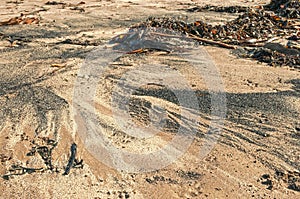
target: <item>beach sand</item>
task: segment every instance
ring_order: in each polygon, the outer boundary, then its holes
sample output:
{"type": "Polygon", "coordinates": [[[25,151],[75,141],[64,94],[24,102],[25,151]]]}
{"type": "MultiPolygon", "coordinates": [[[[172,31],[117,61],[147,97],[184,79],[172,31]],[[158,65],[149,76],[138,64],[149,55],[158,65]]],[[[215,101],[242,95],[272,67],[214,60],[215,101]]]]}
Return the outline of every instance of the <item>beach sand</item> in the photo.
{"type": "MultiPolygon", "coordinates": [[[[206,137],[212,117],[209,88],[204,77],[198,75],[194,68],[188,66],[188,60],[179,61],[165,53],[145,55],[130,55],[104,70],[98,85],[90,84],[98,90],[94,106],[99,120],[95,123],[103,128],[103,133],[118,150],[134,153],[151,153],[163,147],[173,138],[177,136],[178,124],[197,133],[183,154],[168,165],[148,172],[134,172],[118,171],[107,164],[94,154],[100,152],[89,148],[83,139],[84,135],[91,140],[80,126],[73,107],[74,98],[79,99],[74,93],[78,80],[93,78],[92,75],[85,77],[86,58],[97,46],[101,46],[118,34],[126,32],[129,27],[146,20],[149,16],[160,17],[180,17],[188,21],[203,20],[210,23],[217,24],[236,18],[237,14],[232,14],[209,12],[186,12],[187,8],[209,4],[223,6],[239,5],[246,6],[264,5],[270,1],[247,0],[213,1],[192,0],[176,1],[132,1],[86,0],[81,5],[76,5],[77,1],[59,1],[65,4],[46,5],[46,1],[29,0],[25,1],[3,1],[0,6],[0,22],[25,14],[39,18],[39,24],[0,26],[3,37],[0,41],[0,134],[0,175],[16,174],[12,167],[17,165],[29,168],[42,168],[46,170],[20,175],[12,175],[8,179],[0,178],[0,198],[246,198],[300,198],[300,152],[299,148],[300,130],[300,100],[299,96],[300,88],[299,70],[288,67],[271,67],[253,60],[237,58],[229,49],[210,46],[201,47],[210,64],[218,70],[224,87],[227,111],[222,131],[217,140],[212,142],[213,148],[207,155],[201,156],[200,152],[205,145],[206,137]],[[152,121],[148,118],[151,107],[161,107],[161,114],[170,124],[155,136],[148,138],[137,138],[124,132],[114,118],[117,114],[110,106],[111,93],[115,92],[118,100],[123,99],[114,86],[125,72],[138,70],[140,63],[162,63],[170,69],[159,68],[162,71],[141,70],[141,76],[135,76],[137,81],[143,81],[143,77],[154,74],[161,74],[161,79],[169,79],[170,83],[182,81],[171,76],[168,70],[182,74],[191,85],[190,89],[195,95],[200,109],[195,110],[173,99],[168,90],[160,84],[149,83],[134,89],[140,89],[130,100],[131,112],[129,116],[137,125],[146,126],[152,121]],[[27,156],[34,146],[52,146],[48,139],[58,141],[51,154],[53,170],[47,170],[44,161],[37,152],[32,156],[27,156]],[[62,175],[69,160],[71,143],[77,143],[76,159],[83,160],[83,168],[71,168],[69,175],[62,175]],[[193,118],[197,118],[197,122],[180,116],[182,111],[193,118]],[[9,36],[16,42],[10,43],[4,36],[9,36]]],[[[212,79],[216,74],[201,74],[212,79]]],[[[185,91],[179,85],[178,92],[185,91]]],[[[126,162],[130,166],[132,162],[126,162]]]]}

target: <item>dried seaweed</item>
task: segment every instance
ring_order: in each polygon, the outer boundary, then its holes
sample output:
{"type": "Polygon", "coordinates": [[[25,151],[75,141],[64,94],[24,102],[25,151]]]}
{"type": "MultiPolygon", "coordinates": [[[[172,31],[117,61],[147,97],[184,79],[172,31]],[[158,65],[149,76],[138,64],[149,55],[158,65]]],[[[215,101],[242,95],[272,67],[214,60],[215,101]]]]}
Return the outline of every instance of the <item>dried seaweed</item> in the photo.
{"type": "Polygon", "coordinates": [[[283,19],[276,16],[270,14],[262,10],[251,10],[243,14],[238,17],[238,18],[223,25],[218,25],[214,26],[210,24],[206,23],[202,21],[196,21],[193,23],[187,23],[184,21],[168,18],[157,18],[151,17],[147,19],[144,23],[132,27],[134,28],[153,27],[166,28],[181,32],[198,36],[198,37],[212,39],[217,41],[221,41],[225,43],[239,45],[251,40],[256,39],[257,41],[262,40],[267,40],[272,38],[275,36],[290,35],[297,32],[293,29],[285,29],[290,23],[283,19]]]}
{"type": "Polygon", "coordinates": [[[30,152],[27,153],[27,156],[34,156],[36,153],[40,155],[44,162],[47,167],[47,169],[52,171],[54,168],[52,164],[52,153],[53,149],[57,146],[58,143],[55,141],[48,138],[44,138],[44,140],[46,143],[46,145],[40,145],[36,143],[33,140],[33,145],[35,145],[31,148],[30,152]]]}
{"type": "MultiPolygon", "coordinates": [[[[221,47],[232,49],[236,49],[236,46],[241,46],[256,47],[247,53],[246,57],[250,57],[259,61],[267,63],[274,66],[283,66],[281,65],[293,66],[299,68],[299,49],[300,44],[298,41],[300,36],[300,32],[296,22],[292,20],[288,20],[281,16],[266,10],[267,9],[283,8],[282,4],[275,4],[273,1],[269,4],[264,7],[250,8],[235,6],[226,7],[208,6],[203,7],[195,11],[201,11],[205,10],[223,12],[243,12],[237,18],[224,24],[216,25],[212,25],[202,21],[196,21],[192,23],[188,23],[182,20],[171,18],[160,18],[150,17],[144,22],[133,26],[132,29],[137,28],[144,28],[151,27],[169,29],[185,34],[196,40],[201,44],[210,45],[215,45],[221,47]],[[263,47],[274,38],[286,38],[290,40],[284,48],[283,50],[262,48],[263,47]],[[286,52],[293,52],[293,54],[285,53],[286,52]],[[289,50],[288,48],[293,48],[293,50],[289,50]]],[[[284,8],[289,8],[293,6],[298,6],[299,1],[285,1],[284,8]]]]}
{"type": "Polygon", "coordinates": [[[63,175],[68,175],[70,172],[71,168],[83,168],[83,160],[78,161],[78,159],[76,159],[77,146],[74,142],[71,146],[70,151],[71,149],[71,154],[67,165],[65,169],[65,173],[64,171],[63,175]]]}
{"type": "Polygon", "coordinates": [[[101,41],[92,41],[88,40],[72,39],[66,39],[60,42],[57,42],[57,44],[69,44],[73,45],[88,46],[99,46],[101,43],[101,41]]]}
{"type": "MultiPolygon", "coordinates": [[[[300,54],[295,54],[291,52],[285,51],[278,52],[278,51],[273,48],[274,46],[270,47],[269,44],[274,45],[273,43],[269,43],[263,47],[255,48],[239,48],[233,51],[233,54],[237,55],[238,57],[245,58],[251,58],[260,62],[266,63],[271,66],[287,66],[296,68],[300,69],[300,54]]],[[[275,47],[275,49],[277,45],[280,45],[276,43],[275,47]]],[[[287,50],[293,50],[291,49],[284,49],[287,50]]],[[[293,51],[296,52],[298,51],[293,51]]]]}
{"type": "Polygon", "coordinates": [[[277,51],[273,51],[269,49],[265,48],[255,48],[257,49],[250,50],[248,55],[249,57],[259,61],[267,63],[272,66],[284,66],[282,65],[298,68],[300,69],[300,54],[296,55],[287,55],[283,53],[281,53],[277,51]]]}
{"type": "MultiPolygon", "coordinates": [[[[43,168],[32,168],[24,167],[20,165],[12,165],[8,173],[2,176],[3,179],[9,180],[10,177],[15,175],[19,175],[30,174],[37,172],[42,172],[46,171],[59,172],[59,168],[55,168],[52,163],[53,158],[52,155],[52,151],[54,150],[58,143],[55,141],[48,138],[43,138],[43,141],[47,144],[43,145],[39,145],[34,141],[32,141],[33,146],[30,151],[25,155],[29,156],[33,156],[37,154],[42,158],[46,167],[47,168],[41,167],[43,168]]],[[[68,164],[65,169],[63,175],[68,175],[70,172],[71,168],[83,168],[83,160],[79,161],[76,157],[77,146],[74,142],[71,147],[71,153],[68,164]]]]}
{"type": "Polygon", "coordinates": [[[10,177],[15,175],[19,175],[30,174],[38,171],[42,171],[45,169],[41,168],[30,168],[17,165],[12,165],[10,169],[9,170],[10,173],[8,174],[3,175],[2,178],[6,180],[9,180],[10,177]]]}
{"type": "Polygon", "coordinates": [[[300,18],[300,1],[298,0],[272,0],[269,4],[265,6],[265,9],[273,11],[280,16],[290,18],[300,18]]]}
{"type": "Polygon", "coordinates": [[[209,11],[219,12],[234,13],[240,13],[245,12],[250,9],[248,8],[250,7],[240,6],[217,6],[205,5],[207,6],[200,7],[198,6],[187,9],[186,11],[190,12],[194,12],[209,11]]]}

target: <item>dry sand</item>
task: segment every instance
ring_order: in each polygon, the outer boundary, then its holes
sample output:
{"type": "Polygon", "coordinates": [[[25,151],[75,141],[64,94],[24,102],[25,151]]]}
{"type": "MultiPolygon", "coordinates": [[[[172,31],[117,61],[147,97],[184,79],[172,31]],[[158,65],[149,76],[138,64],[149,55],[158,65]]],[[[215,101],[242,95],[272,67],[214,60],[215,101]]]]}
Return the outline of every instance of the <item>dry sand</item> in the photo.
{"type": "MultiPolygon", "coordinates": [[[[0,22],[23,14],[32,13],[41,19],[39,24],[9,26],[0,26],[0,32],[18,41],[12,45],[5,39],[0,40],[0,134],[0,176],[14,172],[9,170],[14,165],[32,168],[47,168],[39,154],[27,156],[34,144],[46,145],[45,137],[58,141],[58,145],[53,149],[52,160],[55,171],[39,171],[29,174],[11,176],[8,180],[0,178],[1,187],[0,198],[288,198],[300,198],[300,152],[299,148],[300,130],[299,116],[300,106],[300,71],[285,67],[270,67],[252,60],[238,59],[229,50],[215,47],[204,47],[219,71],[225,88],[227,101],[227,114],[222,133],[212,151],[205,157],[199,159],[199,151],[203,145],[210,120],[210,96],[203,80],[182,63],[176,64],[166,55],[151,55],[150,59],[158,61],[162,60],[186,75],[199,102],[199,111],[189,109],[173,101],[166,91],[158,85],[150,85],[142,87],[142,92],[135,95],[131,116],[138,125],[146,125],[148,105],[164,107],[167,113],[162,117],[173,118],[171,125],[152,139],[139,139],[127,134],[118,127],[118,123],[113,120],[108,98],[122,73],[138,66],[139,60],[148,59],[143,56],[134,57],[125,61],[127,65],[121,64],[110,67],[98,88],[95,107],[98,112],[98,117],[106,135],[115,145],[123,150],[131,151],[150,152],[166,144],[176,133],[178,123],[197,129],[197,136],[184,155],[165,168],[150,172],[129,173],[116,170],[105,165],[91,154],[76,132],[72,105],[74,86],[79,70],[89,52],[121,32],[125,32],[132,25],[145,20],[150,16],[166,16],[183,17],[188,16],[190,21],[198,19],[214,23],[221,23],[237,16],[223,13],[189,13],[182,10],[197,5],[211,4],[216,5],[261,5],[268,2],[255,0],[232,1],[140,1],[136,0],[126,1],[86,0],[78,8],[83,8],[85,12],[69,4],[78,2],[64,1],[65,5],[44,5],[48,1],[24,0],[2,2],[0,6],[0,22]],[[72,168],[69,175],[62,175],[70,155],[70,147],[74,141],[77,145],[77,159],[83,159],[83,169],[72,168]],[[180,108],[200,118],[197,125],[176,115],[180,113],[180,108]],[[80,42],[89,41],[89,45],[63,44],[66,39],[76,40],[80,42]]],[[[162,71],[162,78],[169,78],[168,73],[162,71]]]]}

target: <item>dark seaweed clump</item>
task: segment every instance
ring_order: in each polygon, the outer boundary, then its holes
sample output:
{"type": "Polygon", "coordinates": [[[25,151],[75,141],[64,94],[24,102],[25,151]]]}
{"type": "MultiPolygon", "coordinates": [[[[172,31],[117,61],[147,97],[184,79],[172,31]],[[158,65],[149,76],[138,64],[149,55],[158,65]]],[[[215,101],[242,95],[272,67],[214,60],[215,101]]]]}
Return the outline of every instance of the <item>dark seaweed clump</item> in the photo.
{"type": "Polygon", "coordinates": [[[269,10],[273,11],[280,16],[290,18],[300,18],[300,1],[298,0],[272,0],[269,4],[264,7],[268,10],[269,10]]]}
{"type": "Polygon", "coordinates": [[[132,27],[132,29],[153,27],[155,28],[170,29],[185,35],[199,38],[200,44],[210,44],[212,45],[217,42],[225,44],[224,47],[228,47],[229,44],[231,48],[236,48],[236,46],[246,47],[253,47],[245,51],[244,57],[252,58],[273,66],[281,66],[285,65],[297,68],[300,68],[299,58],[300,54],[300,32],[296,25],[296,20],[285,18],[287,17],[300,19],[299,15],[300,7],[300,1],[272,1],[271,3],[266,5],[255,8],[249,8],[238,6],[223,7],[209,6],[201,7],[196,9],[195,7],[186,11],[203,11],[203,10],[223,12],[241,12],[241,14],[235,19],[224,24],[216,25],[212,25],[202,21],[197,21],[190,23],[179,19],[169,18],[160,18],[150,17],[144,22],[132,27]],[[275,38],[284,38],[295,42],[286,45],[290,47],[283,46],[279,52],[277,48],[263,48],[270,40],[275,38]],[[289,48],[293,48],[294,54],[289,53],[289,48]],[[206,42],[202,40],[204,39],[216,42],[206,42]]]}

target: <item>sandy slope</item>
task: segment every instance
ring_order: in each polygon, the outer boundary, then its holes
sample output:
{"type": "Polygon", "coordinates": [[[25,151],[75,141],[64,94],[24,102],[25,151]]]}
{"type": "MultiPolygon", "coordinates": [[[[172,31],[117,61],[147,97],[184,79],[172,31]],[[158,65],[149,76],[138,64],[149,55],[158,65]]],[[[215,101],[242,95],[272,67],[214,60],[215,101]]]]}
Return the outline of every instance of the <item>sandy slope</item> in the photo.
{"type": "MultiPolygon", "coordinates": [[[[234,18],[234,15],[219,13],[188,13],[182,10],[209,2],[206,1],[105,1],[87,0],[80,7],[86,11],[81,13],[74,5],[45,5],[46,1],[30,1],[5,2],[0,5],[0,21],[36,10],[45,10],[33,15],[41,18],[40,24],[0,27],[0,32],[11,36],[18,41],[12,48],[4,38],[0,42],[0,108],[0,147],[0,175],[14,173],[8,170],[14,165],[32,168],[46,168],[44,161],[38,154],[31,156],[26,155],[35,145],[50,146],[45,137],[57,141],[58,145],[53,149],[52,160],[54,170],[13,176],[8,180],[0,178],[1,185],[0,198],[242,198],[298,198],[300,185],[299,118],[300,105],[299,90],[299,71],[285,67],[275,68],[249,60],[238,59],[227,50],[214,47],[202,47],[210,54],[210,59],[219,71],[225,88],[228,110],[221,135],[213,149],[207,156],[200,158],[199,152],[203,147],[211,118],[210,111],[210,95],[204,78],[199,77],[187,63],[169,54],[129,55],[110,66],[100,78],[95,102],[96,116],[105,136],[119,149],[131,152],[146,153],[152,152],[164,146],[175,136],[179,126],[197,131],[194,141],[184,154],[167,167],[151,172],[127,173],[110,168],[93,156],[79,136],[81,128],[77,126],[72,105],[75,80],[94,78],[84,76],[81,71],[85,58],[96,46],[104,43],[120,32],[125,32],[129,26],[144,20],[149,16],[189,16],[188,20],[200,19],[218,23],[234,18]],[[172,74],[178,70],[189,82],[198,102],[199,110],[184,106],[176,100],[170,91],[160,84],[152,83],[137,87],[133,80],[119,90],[115,85],[122,82],[119,78],[129,71],[138,71],[143,75],[135,76],[139,81],[151,74],[174,83],[177,79],[172,74]],[[140,139],[128,134],[113,117],[110,102],[111,92],[117,94],[118,99],[130,101],[130,116],[136,125],[144,127],[150,124],[149,113],[157,116],[154,121],[158,122],[163,119],[169,123],[156,136],[145,139],[140,139]],[[74,141],[77,145],[77,159],[83,159],[84,168],[71,169],[70,175],[62,175],[69,159],[71,145],[74,141]],[[143,63],[163,63],[165,67],[157,70],[145,70],[138,67],[143,63]],[[121,91],[128,86],[138,90],[134,96],[124,96],[121,91]],[[61,43],[67,39],[79,42],[90,41],[88,45],[67,44],[61,43]],[[62,67],[52,67],[55,64],[62,67]]],[[[214,5],[258,5],[269,1],[208,1],[214,5]]],[[[178,86],[177,90],[184,93],[185,88],[178,86]]],[[[75,3],[69,0],[64,3],[75,3]]],[[[127,162],[130,167],[133,163],[127,162]]]]}

